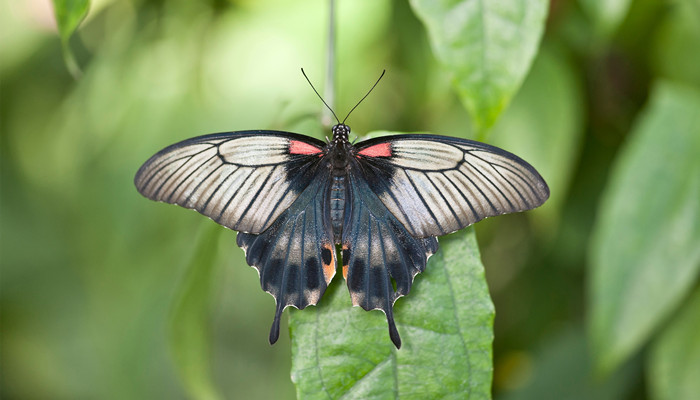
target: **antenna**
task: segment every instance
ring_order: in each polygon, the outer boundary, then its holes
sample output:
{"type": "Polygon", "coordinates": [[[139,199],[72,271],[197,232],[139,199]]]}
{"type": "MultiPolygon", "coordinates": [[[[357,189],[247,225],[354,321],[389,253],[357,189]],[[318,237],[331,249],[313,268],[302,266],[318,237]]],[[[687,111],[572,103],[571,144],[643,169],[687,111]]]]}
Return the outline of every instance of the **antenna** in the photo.
{"type": "Polygon", "coordinates": [[[352,112],[356,109],[363,100],[368,97],[368,96],[377,85],[384,75],[387,70],[383,70],[380,76],[364,97],[354,106],[346,116],[341,123],[337,116],[331,108],[325,101],[323,98],[315,88],[308,77],[302,67],[301,70],[302,73],[314,91],[324,104],[330,111],[335,118],[339,125],[344,123],[352,112]]]}
{"type": "Polygon", "coordinates": [[[335,118],[339,125],[341,123],[338,118],[337,116],[331,108],[325,101],[323,98],[315,88],[304,71],[301,67],[301,71],[304,76],[314,91],[321,100],[326,107],[328,108],[335,118]]]}
{"type": "Polygon", "coordinates": [[[356,109],[359,105],[371,92],[377,85],[384,75],[386,71],[387,70],[383,70],[382,74],[380,76],[364,97],[352,108],[345,118],[342,123],[344,124],[344,123],[352,112],[356,109]]]}

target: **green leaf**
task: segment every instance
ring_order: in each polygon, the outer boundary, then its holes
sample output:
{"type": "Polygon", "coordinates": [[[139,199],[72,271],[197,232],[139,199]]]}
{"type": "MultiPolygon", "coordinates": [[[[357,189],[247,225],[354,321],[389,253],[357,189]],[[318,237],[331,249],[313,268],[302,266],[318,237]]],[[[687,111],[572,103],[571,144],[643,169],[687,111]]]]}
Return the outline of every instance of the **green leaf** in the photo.
{"type": "Polygon", "coordinates": [[[492,131],[490,143],[515,153],[532,164],[545,179],[551,189],[551,196],[544,206],[532,211],[539,215],[535,220],[538,224],[549,225],[541,231],[555,232],[560,210],[566,198],[573,169],[577,164],[583,124],[583,114],[584,108],[581,84],[563,55],[549,47],[543,46],[518,94],[492,131]]]}
{"type": "Polygon", "coordinates": [[[397,301],[395,308],[395,317],[403,343],[401,350],[396,350],[390,340],[385,315],[379,311],[367,312],[352,305],[343,279],[335,279],[318,306],[290,313],[290,327],[293,344],[292,379],[297,386],[298,398],[303,399],[431,398],[482,399],[490,398],[492,372],[492,350],[494,310],[488,291],[473,229],[466,230],[441,239],[441,249],[430,259],[425,272],[417,276],[411,294],[397,301]]]}
{"type": "Polygon", "coordinates": [[[220,398],[213,383],[210,368],[211,357],[210,316],[210,307],[213,278],[217,257],[218,237],[222,230],[219,226],[207,222],[200,233],[198,242],[195,248],[195,253],[190,261],[184,278],[178,291],[177,298],[170,323],[170,345],[180,377],[186,389],[194,399],[215,400],[220,398]]]}
{"type": "Polygon", "coordinates": [[[598,367],[604,371],[610,371],[639,349],[686,295],[695,282],[700,268],[700,159],[700,93],[689,88],[667,83],[660,83],[655,86],[649,102],[632,131],[614,166],[601,203],[590,246],[591,276],[589,300],[591,313],[590,333],[598,367]]]}
{"type": "Polygon", "coordinates": [[[491,127],[518,89],[529,69],[542,35],[548,8],[548,0],[523,1],[519,0],[490,1],[486,0],[410,0],[413,10],[427,28],[433,50],[437,58],[454,76],[453,83],[462,102],[471,115],[476,130],[482,132],[491,127]]]}
{"type": "Polygon", "coordinates": [[[581,6],[588,16],[591,21],[595,31],[599,34],[605,37],[610,36],[619,26],[627,14],[630,6],[631,0],[578,0],[581,6]]]}
{"type": "Polygon", "coordinates": [[[67,67],[73,76],[77,77],[81,74],[77,63],[69,45],[70,38],[88,13],[90,2],[89,0],[53,0],[54,12],[63,49],[64,57],[67,67]]]}
{"type": "Polygon", "coordinates": [[[700,390],[700,336],[700,289],[696,289],[690,299],[682,308],[680,314],[675,317],[654,344],[651,349],[649,360],[647,377],[652,398],[659,400],[686,400],[696,399],[700,390]]]}
{"type": "Polygon", "coordinates": [[[577,323],[558,329],[542,338],[541,343],[530,352],[514,351],[501,356],[500,364],[496,365],[496,380],[503,386],[499,400],[537,399],[596,400],[613,400],[627,398],[626,394],[636,384],[641,368],[641,362],[630,363],[605,379],[598,379],[595,375],[588,345],[582,328],[577,323]],[[498,375],[506,370],[507,376],[498,375]]]}
{"type": "Polygon", "coordinates": [[[675,1],[664,17],[655,34],[652,63],[656,74],[668,79],[694,84],[696,88],[700,87],[700,54],[697,50],[700,46],[700,1],[696,0],[675,1]]]}
{"type": "Polygon", "coordinates": [[[54,10],[58,28],[61,39],[66,43],[87,14],[89,7],[89,0],[53,0],[54,6],[54,10]]]}

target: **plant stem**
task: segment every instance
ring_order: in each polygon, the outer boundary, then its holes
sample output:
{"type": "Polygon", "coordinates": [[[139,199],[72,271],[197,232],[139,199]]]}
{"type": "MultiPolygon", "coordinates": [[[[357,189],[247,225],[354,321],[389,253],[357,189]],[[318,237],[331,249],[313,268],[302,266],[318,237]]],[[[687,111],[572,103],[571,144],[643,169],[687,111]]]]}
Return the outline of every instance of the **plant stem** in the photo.
{"type": "MultiPolygon", "coordinates": [[[[327,69],[326,82],[324,92],[324,97],[328,105],[333,110],[335,106],[335,0],[329,0],[329,23],[328,32],[327,55],[327,69]]],[[[333,125],[332,115],[330,111],[324,108],[322,116],[322,124],[327,129],[333,125]]]]}

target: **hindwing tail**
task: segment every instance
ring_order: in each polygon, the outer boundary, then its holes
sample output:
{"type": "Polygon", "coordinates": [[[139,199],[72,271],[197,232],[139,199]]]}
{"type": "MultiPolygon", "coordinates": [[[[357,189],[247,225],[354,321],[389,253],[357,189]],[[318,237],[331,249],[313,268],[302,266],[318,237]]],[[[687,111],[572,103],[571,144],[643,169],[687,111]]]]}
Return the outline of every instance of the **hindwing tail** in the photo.
{"type": "Polygon", "coordinates": [[[361,307],[366,310],[379,309],[385,313],[388,321],[390,337],[398,349],[402,343],[394,321],[393,312],[393,304],[399,297],[409,294],[415,275],[423,271],[429,256],[437,251],[438,245],[436,237],[420,238],[413,237],[399,221],[394,217],[370,188],[358,170],[349,176],[350,199],[343,236],[343,260],[347,283],[353,304],[361,307]]]}
{"type": "Polygon", "coordinates": [[[279,216],[265,232],[258,234],[238,233],[237,244],[246,251],[246,262],[258,270],[262,289],[271,294],[276,299],[276,312],[270,334],[270,343],[276,342],[279,336],[280,319],[283,311],[288,305],[300,309],[317,304],[335,273],[335,252],[332,240],[332,231],[328,222],[328,209],[325,204],[328,196],[328,179],[319,175],[301,194],[292,205],[279,216]]]}

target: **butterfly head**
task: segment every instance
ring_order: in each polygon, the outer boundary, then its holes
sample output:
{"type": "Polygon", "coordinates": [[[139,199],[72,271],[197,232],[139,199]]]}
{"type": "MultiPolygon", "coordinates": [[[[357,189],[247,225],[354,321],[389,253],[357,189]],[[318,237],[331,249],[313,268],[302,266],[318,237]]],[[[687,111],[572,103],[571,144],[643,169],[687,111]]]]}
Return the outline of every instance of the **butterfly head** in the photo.
{"type": "Polygon", "coordinates": [[[351,130],[349,126],[342,123],[337,124],[332,127],[333,138],[333,142],[336,144],[348,142],[348,137],[351,130]]]}

